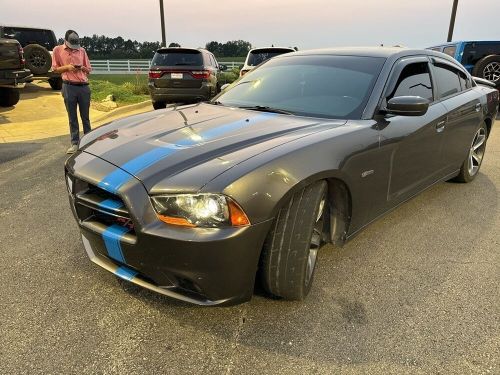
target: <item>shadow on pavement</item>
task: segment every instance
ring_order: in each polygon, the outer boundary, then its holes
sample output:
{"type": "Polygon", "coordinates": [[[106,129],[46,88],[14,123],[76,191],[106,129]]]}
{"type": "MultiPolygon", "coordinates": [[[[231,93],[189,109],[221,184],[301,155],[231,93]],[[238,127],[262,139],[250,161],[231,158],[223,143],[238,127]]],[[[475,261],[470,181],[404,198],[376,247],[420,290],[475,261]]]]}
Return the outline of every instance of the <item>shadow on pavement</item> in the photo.
{"type": "Polygon", "coordinates": [[[43,145],[42,143],[28,143],[23,142],[19,143],[8,143],[0,145],[0,164],[17,159],[37,151],[41,149],[43,145]]]}

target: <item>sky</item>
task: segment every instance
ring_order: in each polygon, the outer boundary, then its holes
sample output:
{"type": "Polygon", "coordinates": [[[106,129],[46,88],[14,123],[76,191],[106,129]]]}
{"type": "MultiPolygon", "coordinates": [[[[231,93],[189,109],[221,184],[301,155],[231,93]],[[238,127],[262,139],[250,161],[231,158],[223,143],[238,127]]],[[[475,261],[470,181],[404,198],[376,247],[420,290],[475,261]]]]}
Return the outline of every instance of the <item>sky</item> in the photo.
{"type": "MultiPolygon", "coordinates": [[[[201,47],[211,40],[222,42],[241,39],[251,42],[254,47],[269,46],[296,46],[301,50],[315,48],[342,46],[364,46],[401,44],[410,47],[425,47],[442,43],[446,41],[453,0],[231,0],[164,0],[166,24],[167,43],[176,42],[185,47],[201,47]]],[[[142,41],[161,41],[159,0],[86,0],[77,2],[28,0],[0,0],[0,24],[36,26],[53,29],[59,39],[67,29],[75,29],[82,37],[96,34],[142,41]]],[[[459,0],[453,40],[500,40],[500,0],[459,0]]]]}

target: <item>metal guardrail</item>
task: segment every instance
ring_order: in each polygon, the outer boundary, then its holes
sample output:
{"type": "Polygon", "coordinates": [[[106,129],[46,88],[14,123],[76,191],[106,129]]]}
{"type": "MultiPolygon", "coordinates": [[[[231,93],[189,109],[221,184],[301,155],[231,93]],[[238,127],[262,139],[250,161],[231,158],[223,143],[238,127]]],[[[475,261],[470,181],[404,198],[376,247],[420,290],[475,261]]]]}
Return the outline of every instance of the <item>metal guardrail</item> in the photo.
{"type": "MultiPolygon", "coordinates": [[[[150,68],[152,60],[89,60],[93,70],[92,73],[95,74],[136,74],[147,73],[150,68]]],[[[220,62],[220,64],[226,65],[230,69],[237,67],[243,64],[240,62],[220,62]]]]}

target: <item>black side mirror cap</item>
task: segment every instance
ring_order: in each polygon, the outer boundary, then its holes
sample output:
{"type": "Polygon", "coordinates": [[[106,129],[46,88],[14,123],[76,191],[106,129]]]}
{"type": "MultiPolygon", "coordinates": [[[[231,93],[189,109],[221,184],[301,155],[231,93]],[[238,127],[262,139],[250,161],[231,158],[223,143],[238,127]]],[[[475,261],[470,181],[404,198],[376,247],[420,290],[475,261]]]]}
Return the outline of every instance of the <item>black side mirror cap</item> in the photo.
{"type": "Polygon", "coordinates": [[[227,71],[228,68],[227,65],[221,64],[219,66],[219,70],[222,71],[227,71]]]}
{"type": "Polygon", "coordinates": [[[430,104],[429,100],[419,96],[400,96],[391,98],[387,103],[386,112],[390,114],[404,116],[420,116],[424,115],[427,111],[430,104]]]}

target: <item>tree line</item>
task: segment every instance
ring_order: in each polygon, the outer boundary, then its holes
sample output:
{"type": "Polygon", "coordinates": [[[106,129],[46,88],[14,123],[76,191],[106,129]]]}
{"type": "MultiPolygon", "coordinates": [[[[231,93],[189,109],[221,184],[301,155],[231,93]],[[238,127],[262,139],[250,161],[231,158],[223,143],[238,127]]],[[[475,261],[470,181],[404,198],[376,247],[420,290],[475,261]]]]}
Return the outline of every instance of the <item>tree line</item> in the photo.
{"type": "MultiPolygon", "coordinates": [[[[80,44],[87,52],[89,58],[94,59],[151,59],[156,51],[160,48],[161,42],[139,42],[135,40],[125,39],[120,36],[112,38],[107,36],[94,34],[90,37],[86,36],[80,38],[80,44]]],[[[222,42],[212,41],[206,44],[205,48],[211,52],[217,57],[231,57],[246,56],[248,52],[252,47],[251,43],[242,40],[222,42]]],[[[170,43],[168,47],[182,47],[177,43],[170,43]]],[[[59,39],[59,43],[63,44],[63,39],[59,39]]]]}

